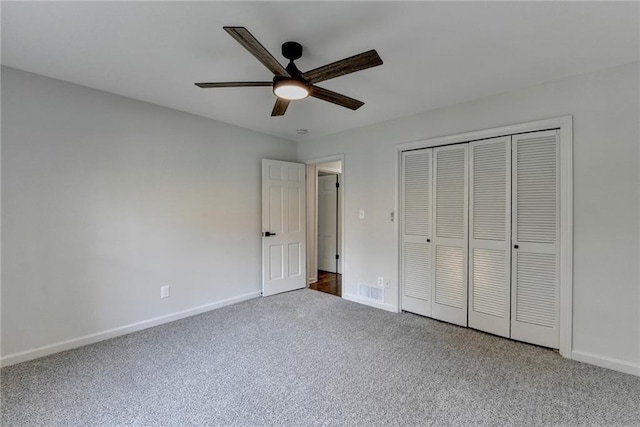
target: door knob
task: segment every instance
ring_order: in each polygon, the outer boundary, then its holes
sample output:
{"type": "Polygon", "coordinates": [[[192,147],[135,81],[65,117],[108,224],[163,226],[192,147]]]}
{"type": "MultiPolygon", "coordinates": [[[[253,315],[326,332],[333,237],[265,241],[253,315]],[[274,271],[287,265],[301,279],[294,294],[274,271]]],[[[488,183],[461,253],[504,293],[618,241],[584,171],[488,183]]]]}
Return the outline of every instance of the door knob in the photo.
{"type": "Polygon", "coordinates": [[[514,249],[518,249],[519,247],[519,245],[514,245],[514,249]]]}
{"type": "Polygon", "coordinates": [[[268,231],[266,232],[263,233],[263,234],[265,237],[274,236],[276,235],[276,233],[272,233],[268,231]]]}

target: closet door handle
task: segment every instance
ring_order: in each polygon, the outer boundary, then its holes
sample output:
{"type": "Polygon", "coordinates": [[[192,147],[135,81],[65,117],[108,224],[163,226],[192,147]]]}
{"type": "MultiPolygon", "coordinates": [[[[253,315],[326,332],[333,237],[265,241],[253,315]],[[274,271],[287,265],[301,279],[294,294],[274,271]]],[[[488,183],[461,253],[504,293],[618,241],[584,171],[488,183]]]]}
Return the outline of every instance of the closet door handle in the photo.
{"type": "Polygon", "coordinates": [[[515,246],[514,244],[514,249],[518,249],[519,247],[520,246],[516,244],[515,246]]]}
{"type": "Polygon", "coordinates": [[[428,237],[426,240],[427,243],[430,243],[430,239],[428,237]]]}

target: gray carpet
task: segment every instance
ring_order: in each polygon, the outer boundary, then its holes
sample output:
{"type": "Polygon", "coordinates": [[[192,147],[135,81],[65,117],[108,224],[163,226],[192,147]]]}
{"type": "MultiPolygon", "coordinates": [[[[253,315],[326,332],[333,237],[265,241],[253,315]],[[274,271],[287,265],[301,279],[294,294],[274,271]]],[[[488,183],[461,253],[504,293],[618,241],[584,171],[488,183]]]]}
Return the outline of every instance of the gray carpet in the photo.
{"type": "Polygon", "coordinates": [[[640,425],[640,378],[564,359],[551,351],[408,314],[392,314],[310,290],[303,290],[249,301],[132,334],[2,369],[2,425],[9,426],[63,425],[68,426],[162,425],[287,426],[432,425],[640,425]]]}

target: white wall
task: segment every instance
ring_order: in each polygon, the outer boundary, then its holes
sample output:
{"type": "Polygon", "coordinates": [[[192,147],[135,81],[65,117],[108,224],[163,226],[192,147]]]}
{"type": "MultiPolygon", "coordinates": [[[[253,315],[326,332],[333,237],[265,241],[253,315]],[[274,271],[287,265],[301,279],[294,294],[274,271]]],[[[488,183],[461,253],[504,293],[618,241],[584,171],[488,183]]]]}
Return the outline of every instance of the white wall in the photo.
{"type": "Polygon", "coordinates": [[[398,302],[398,245],[396,228],[389,218],[390,212],[396,209],[396,144],[566,115],[574,116],[574,221],[573,346],[575,358],[640,374],[639,225],[640,221],[639,142],[639,75],[638,62],[618,67],[535,86],[302,143],[298,144],[298,157],[301,161],[341,153],[345,155],[345,264],[343,284],[346,294],[355,295],[358,280],[373,284],[378,275],[390,280],[383,308],[396,309],[398,302]],[[358,219],[358,209],[365,209],[365,220],[358,219]]]}
{"type": "Polygon", "coordinates": [[[37,356],[29,350],[55,345],[44,353],[63,348],[56,344],[209,304],[257,296],[261,288],[260,158],[295,160],[295,143],[203,118],[33,74],[2,67],[2,357],[24,352],[37,356]],[[160,285],[171,285],[171,297],[159,299],[160,285]]]}

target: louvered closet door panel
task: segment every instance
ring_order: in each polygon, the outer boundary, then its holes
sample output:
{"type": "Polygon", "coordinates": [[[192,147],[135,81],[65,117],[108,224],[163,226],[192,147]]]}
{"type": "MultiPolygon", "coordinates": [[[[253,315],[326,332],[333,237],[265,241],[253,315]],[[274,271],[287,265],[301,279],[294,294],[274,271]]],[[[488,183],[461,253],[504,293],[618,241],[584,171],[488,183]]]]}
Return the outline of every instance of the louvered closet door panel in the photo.
{"type": "Polygon", "coordinates": [[[491,139],[471,142],[469,146],[470,153],[469,168],[470,182],[469,187],[469,304],[468,319],[470,327],[505,337],[510,337],[510,281],[511,177],[511,137],[500,137],[491,139]]]}
{"type": "Polygon", "coordinates": [[[513,180],[512,213],[512,230],[513,238],[512,259],[511,336],[515,339],[553,348],[559,347],[559,161],[558,131],[553,130],[513,136],[512,155],[513,180]]]}
{"type": "Polygon", "coordinates": [[[402,223],[402,267],[401,271],[402,285],[402,309],[408,311],[422,315],[431,316],[431,279],[432,273],[431,262],[432,192],[432,149],[423,149],[414,151],[404,152],[402,156],[402,210],[403,214],[402,223]]]}
{"type": "Polygon", "coordinates": [[[433,271],[432,308],[432,317],[463,326],[467,326],[467,255],[468,221],[468,144],[434,148],[434,248],[432,258],[433,271]]]}

